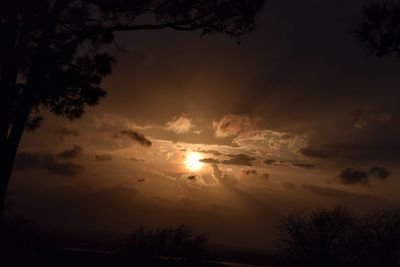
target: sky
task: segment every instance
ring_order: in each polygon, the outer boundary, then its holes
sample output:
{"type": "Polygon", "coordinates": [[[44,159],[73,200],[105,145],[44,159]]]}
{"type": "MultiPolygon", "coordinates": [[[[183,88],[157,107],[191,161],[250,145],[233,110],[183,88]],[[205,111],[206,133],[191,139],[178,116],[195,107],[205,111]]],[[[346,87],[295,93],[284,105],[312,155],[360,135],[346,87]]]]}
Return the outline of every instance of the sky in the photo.
{"type": "Polygon", "coordinates": [[[34,132],[25,133],[18,155],[8,202],[10,210],[45,225],[81,230],[126,233],[141,225],[150,228],[188,224],[197,231],[208,233],[211,242],[222,245],[232,245],[249,248],[271,248],[277,237],[276,226],[281,217],[291,212],[348,203],[358,211],[383,207],[388,208],[399,206],[398,186],[400,133],[398,100],[400,95],[399,59],[394,56],[379,58],[369,55],[349,32],[361,21],[362,0],[308,0],[302,1],[270,0],[257,19],[257,29],[238,44],[235,39],[220,35],[200,37],[198,32],[179,33],[171,31],[123,33],[119,37],[119,44],[125,51],[109,48],[117,60],[113,73],[102,82],[109,95],[96,107],[90,108],[82,119],[73,122],[47,114],[43,126],[34,132]]]}

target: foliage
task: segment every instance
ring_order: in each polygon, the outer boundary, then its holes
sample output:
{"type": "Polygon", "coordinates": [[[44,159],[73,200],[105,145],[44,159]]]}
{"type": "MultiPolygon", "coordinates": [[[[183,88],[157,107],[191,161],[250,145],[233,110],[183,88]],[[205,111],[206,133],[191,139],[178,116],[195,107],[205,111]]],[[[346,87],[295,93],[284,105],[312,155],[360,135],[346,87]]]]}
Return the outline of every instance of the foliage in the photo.
{"type": "Polygon", "coordinates": [[[318,209],[308,213],[299,213],[288,215],[281,220],[279,229],[280,233],[280,246],[282,254],[282,262],[283,266],[330,266],[334,267],[339,266],[376,266],[389,267],[400,266],[400,210],[383,210],[372,212],[365,214],[356,214],[342,205],[330,210],[326,209],[318,209]]]}
{"type": "Polygon", "coordinates": [[[193,260],[201,259],[206,254],[205,246],[207,239],[206,234],[195,234],[191,229],[184,225],[173,228],[169,227],[155,230],[147,230],[141,227],[134,231],[127,244],[127,254],[135,258],[139,258],[143,260],[154,260],[161,256],[166,257],[179,258],[193,260]]]}
{"type": "Polygon", "coordinates": [[[400,57],[400,1],[396,0],[386,0],[382,1],[375,1],[369,4],[364,5],[363,10],[364,18],[360,24],[354,32],[362,45],[370,50],[370,52],[378,56],[384,56],[390,53],[395,53],[400,57]]]}
{"type": "MultiPolygon", "coordinates": [[[[81,117],[87,105],[95,105],[107,94],[100,85],[103,78],[111,73],[115,59],[104,51],[104,46],[116,43],[114,33],[123,31],[171,29],[181,31],[201,30],[201,34],[224,33],[238,38],[255,27],[254,18],[262,7],[264,0],[218,0],[214,1],[196,0],[138,0],[134,1],[122,0],[118,1],[110,0],[17,0],[13,1],[3,1],[0,5],[0,33],[4,41],[0,49],[0,62],[2,71],[1,80],[18,78],[18,83],[8,89],[14,92],[10,95],[14,108],[28,103],[34,107],[45,107],[55,114],[73,119],[81,117]],[[27,93],[27,98],[21,97],[27,93]]],[[[28,126],[30,128],[39,126],[39,120],[36,116],[28,126]]]]}

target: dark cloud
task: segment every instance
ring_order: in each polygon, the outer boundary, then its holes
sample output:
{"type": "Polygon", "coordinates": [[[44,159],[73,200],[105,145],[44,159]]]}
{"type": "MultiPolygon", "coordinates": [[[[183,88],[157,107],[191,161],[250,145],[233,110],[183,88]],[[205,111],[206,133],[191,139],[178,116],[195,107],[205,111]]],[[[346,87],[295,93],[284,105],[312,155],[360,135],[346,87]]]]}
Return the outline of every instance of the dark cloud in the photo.
{"type": "Polygon", "coordinates": [[[247,132],[256,128],[256,122],[246,115],[240,115],[231,114],[224,116],[221,120],[213,122],[214,133],[216,137],[222,138],[226,137],[230,137],[238,135],[244,132],[247,132]]]}
{"type": "Polygon", "coordinates": [[[219,156],[223,155],[222,153],[216,150],[208,150],[198,149],[197,152],[207,154],[211,154],[215,156],[219,156]]]}
{"type": "Polygon", "coordinates": [[[355,198],[355,199],[360,198],[375,199],[376,197],[368,195],[363,194],[359,194],[343,191],[328,187],[323,187],[311,185],[303,184],[302,183],[301,188],[304,190],[312,193],[319,196],[324,196],[329,197],[340,198],[344,199],[355,198]]]}
{"type": "Polygon", "coordinates": [[[299,187],[295,184],[290,182],[283,182],[282,185],[285,189],[290,190],[295,190],[299,187]]]}
{"type": "Polygon", "coordinates": [[[70,136],[76,137],[80,135],[80,134],[79,130],[67,128],[62,128],[58,130],[56,130],[56,133],[60,135],[61,139],[65,137],[70,136]]]}
{"type": "Polygon", "coordinates": [[[68,149],[60,153],[58,156],[60,159],[67,160],[76,158],[82,155],[82,152],[83,150],[81,146],[74,144],[72,148],[70,149],[68,149]]]}
{"type": "MultiPolygon", "coordinates": [[[[243,175],[251,176],[255,176],[259,175],[258,171],[255,169],[247,169],[242,171],[243,175]]],[[[261,177],[265,179],[269,179],[270,174],[268,173],[264,173],[260,175],[261,177]]]]}
{"type": "Polygon", "coordinates": [[[273,166],[279,166],[286,167],[293,166],[306,169],[311,169],[316,167],[316,166],[312,164],[302,163],[293,163],[280,160],[270,159],[266,159],[264,162],[265,164],[273,166]]]}
{"type": "Polygon", "coordinates": [[[197,176],[195,175],[190,175],[186,177],[188,180],[196,180],[197,178],[197,176]]]}
{"type": "Polygon", "coordinates": [[[370,180],[369,179],[368,172],[364,170],[358,169],[349,168],[344,170],[339,174],[337,178],[339,182],[345,185],[357,185],[357,184],[361,185],[365,185],[369,184],[370,180]]]}
{"type": "Polygon", "coordinates": [[[201,159],[200,161],[204,163],[215,164],[235,165],[242,166],[252,166],[252,162],[257,159],[255,158],[245,154],[238,154],[234,155],[227,155],[232,158],[224,160],[213,159],[215,158],[209,158],[201,159]]]}
{"type": "Polygon", "coordinates": [[[316,167],[314,164],[300,163],[292,163],[293,166],[306,169],[312,169],[316,167]]]}
{"type": "Polygon", "coordinates": [[[253,169],[248,169],[250,170],[243,170],[243,174],[246,175],[258,175],[258,174],[257,170],[253,169]]]}
{"type": "Polygon", "coordinates": [[[266,159],[264,162],[265,164],[273,166],[280,166],[287,167],[291,165],[290,163],[285,161],[272,159],[266,159]]]}
{"type": "Polygon", "coordinates": [[[140,179],[137,179],[137,182],[141,183],[146,182],[146,179],[142,179],[144,178],[140,179]]]}
{"type": "Polygon", "coordinates": [[[369,123],[382,124],[387,123],[392,119],[392,115],[389,114],[385,112],[378,110],[368,110],[358,109],[354,111],[353,110],[352,119],[352,124],[354,128],[356,128],[360,129],[366,127],[369,123]]]}
{"type": "Polygon", "coordinates": [[[318,158],[327,158],[332,157],[332,154],[330,152],[322,150],[318,148],[312,147],[306,147],[308,148],[301,149],[300,152],[302,154],[305,156],[309,157],[318,158]]]}
{"type": "Polygon", "coordinates": [[[333,180],[337,181],[342,184],[347,185],[369,185],[372,177],[373,178],[383,180],[387,179],[390,175],[390,171],[388,170],[384,167],[376,166],[377,167],[373,167],[368,171],[362,169],[358,169],[350,168],[344,170],[333,180]]]}
{"type": "Polygon", "coordinates": [[[186,173],[182,174],[181,178],[190,184],[190,185],[195,186],[200,186],[204,185],[204,181],[201,175],[202,174],[194,173],[186,173]]]}
{"type": "Polygon", "coordinates": [[[255,158],[245,154],[238,154],[234,155],[231,155],[232,158],[231,159],[222,161],[223,164],[232,165],[248,166],[252,166],[252,162],[257,159],[255,158]]]}
{"type": "Polygon", "coordinates": [[[386,179],[390,176],[391,172],[387,169],[385,167],[379,166],[375,166],[369,170],[369,175],[379,179],[385,180],[386,179]]]}
{"type": "Polygon", "coordinates": [[[269,165],[273,165],[277,160],[270,159],[266,159],[264,162],[264,163],[269,165]]]}
{"type": "Polygon", "coordinates": [[[129,136],[132,140],[138,143],[143,146],[147,147],[151,147],[152,146],[152,142],[149,140],[142,134],[138,132],[130,130],[127,131],[121,131],[120,135],[121,134],[129,136]]]}
{"type": "Polygon", "coordinates": [[[343,143],[336,143],[324,144],[316,146],[310,146],[304,149],[300,150],[300,153],[307,157],[318,158],[331,158],[355,160],[360,161],[364,160],[395,161],[400,160],[400,148],[398,140],[390,140],[391,138],[375,140],[373,137],[365,137],[367,140],[362,140],[363,137],[355,137],[354,141],[343,143]]]}
{"type": "Polygon", "coordinates": [[[113,159],[112,155],[108,154],[103,154],[99,155],[95,155],[96,162],[97,161],[103,162],[105,161],[109,161],[113,159]]]}
{"type": "Polygon", "coordinates": [[[44,170],[51,174],[62,176],[76,176],[80,174],[83,169],[82,165],[71,162],[60,162],[55,155],[49,154],[43,155],[27,153],[19,153],[16,159],[16,164],[15,169],[18,170],[28,171],[35,170],[44,170]]]}
{"type": "Polygon", "coordinates": [[[144,159],[134,158],[136,157],[131,157],[130,160],[134,162],[144,162],[144,159]]]}
{"type": "Polygon", "coordinates": [[[201,159],[198,161],[205,163],[213,164],[217,164],[221,163],[219,160],[211,158],[203,158],[205,159],[201,159]]]}

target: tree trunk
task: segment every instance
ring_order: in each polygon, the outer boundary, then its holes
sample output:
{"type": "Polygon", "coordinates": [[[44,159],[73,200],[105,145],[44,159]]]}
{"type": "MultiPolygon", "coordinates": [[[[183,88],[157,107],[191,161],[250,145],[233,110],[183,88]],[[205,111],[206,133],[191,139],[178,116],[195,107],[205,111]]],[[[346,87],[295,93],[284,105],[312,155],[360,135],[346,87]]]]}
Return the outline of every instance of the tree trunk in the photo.
{"type": "MultiPolygon", "coordinates": [[[[11,177],[15,161],[18,148],[30,113],[31,108],[30,101],[28,100],[21,103],[23,103],[19,110],[15,119],[12,124],[10,132],[7,139],[2,143],[4,144],[3,149],[0,153],[1,158],[0,173],[0,223],[3,223],[5,218],[5,206],[7,194],[8,187],[11,177]]],[[[27,95],[25,99],[30,99],[27,95]]]]}
{"type": "Polygon", "coordinates": [[[0,224],[4,223],[5,217],[6,201],[8,185],[10,180],[14,163],[15,157],[14,158],[10,158],[7,154],[9,154],[2,151],[1,155],[0,176],[0,224]]]}

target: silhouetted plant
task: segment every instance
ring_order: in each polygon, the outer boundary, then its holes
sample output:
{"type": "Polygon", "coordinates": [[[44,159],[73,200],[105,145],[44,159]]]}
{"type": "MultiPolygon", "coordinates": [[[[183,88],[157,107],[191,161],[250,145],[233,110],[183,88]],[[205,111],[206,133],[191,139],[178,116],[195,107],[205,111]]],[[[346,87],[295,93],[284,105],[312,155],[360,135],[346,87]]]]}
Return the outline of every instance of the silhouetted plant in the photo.
{"type": "Polygon", "coordinates": [[[396,53],[400,57],[400,1],[394,0],[383,0],[381,1],[377,1],[364,5],[363,10],[363,14],[364,16],[362,21],[355,31],[355,33],[362,45],[370,50],[370,52],[378,56],[384,56],[390,53],[396,53]]]}
{"type": "Polygon", "coordinates": [[[400,266],[400,210],[390,211],[382,210],[369,213],[360,217],[355,226],[356,226],[354,233],[351,240],[351,249],[357,257],[354,261],[358,262],[358,266],[400,266]]]}
{"type": "Polygon", "coordinates": [[[18,147],[24,130],[38,128],[43,118],[41,112],[44,108],[59,116],[74,119],[80,118],[84,113],[86,107],[96,105],[107,93],[100,85],[104,77],[111,74],[114,58],[105,52],[104,47],[111,44],[116,44],[114,32],[129,31],[170,29],[178,31],[190,31],[199,30],[202,34],[223,33],[237,38],[253,30],[255,23],[254,18],[262,8],[265,0],[218,0],[214,1],[204,0],[92,0],[5,0],[0,2],[0,160],[0,216],[3,216],[4,202],[18,147]]]}
{"type": "Polygon", "coordinates": [[[389,267],[400,266],[400,211],[377,211],[362,215],[356,214],[344,206],[339,206],[333,209],[319,209],[306,213],[307,212],[292,214],[287,216],[282,219],[279,226],[281,255],[283,266],[329,266],[333,267],[340,266],[380,266],[389,267]]]}
{"type": "Polygon", "coordinates": [[[206,254],[205,246],[207,242],[207,238],[205,234],[196,234],[188,227],[183,225],[173,228],[163,228],[155,230],[147,230],[141,227],[134,231],[127,244],[126,253],[137,260],[149,261],[147,260],[155,260],[162,256],[164,257],[179,258],[189,260],[198,260],[203,258],[206,254]]]}

